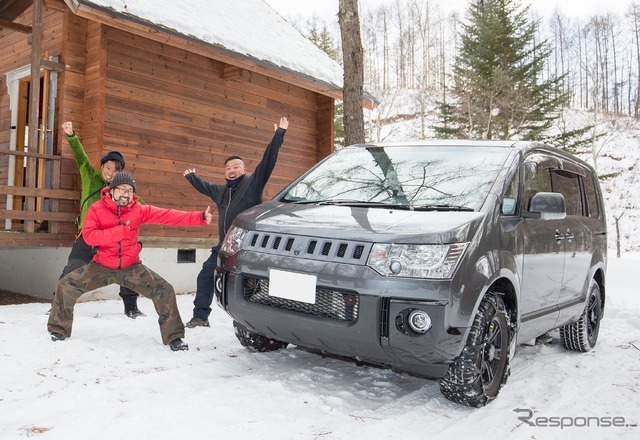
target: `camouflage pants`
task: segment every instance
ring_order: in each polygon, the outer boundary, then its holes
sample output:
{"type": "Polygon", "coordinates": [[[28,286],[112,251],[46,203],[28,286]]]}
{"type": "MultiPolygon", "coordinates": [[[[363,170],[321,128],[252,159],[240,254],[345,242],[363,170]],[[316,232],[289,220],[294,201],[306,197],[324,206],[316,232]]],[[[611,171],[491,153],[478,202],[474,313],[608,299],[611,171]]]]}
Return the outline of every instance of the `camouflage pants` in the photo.
{"type": "Polygon", "coordinates": [[[73,309],[78,298],[85,293],[114,283],[128,288],[152,300],[159,317],[158,321],[162,338],[164,344],[168,344],[175,339],[184,337],[184,326],[177,307],[175,292],[172,286],[159,275],[140,263],[124,269],[115,270],[107,268],[92,261],[88,264],[70,272],[59,280],[48,322],[48,331],[60,333],[66,337],[70,337],[73,323],[73,309]]]}

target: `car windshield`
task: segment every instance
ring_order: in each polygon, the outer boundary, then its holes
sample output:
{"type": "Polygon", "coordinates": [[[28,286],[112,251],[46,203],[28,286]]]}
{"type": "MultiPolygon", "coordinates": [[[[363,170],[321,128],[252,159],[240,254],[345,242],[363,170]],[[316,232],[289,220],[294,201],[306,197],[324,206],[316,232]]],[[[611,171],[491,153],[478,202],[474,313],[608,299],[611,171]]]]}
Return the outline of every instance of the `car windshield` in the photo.
{"type": "Polygon", "coordinates": [[[384,147],[346,148],[339,151],[313,169],[286,191],[280,200],[287,202],[306,203],[359,205],[416,209],[451,209],[478,210],[482,204],[511,150],[506,148],[465,146],[457,147],[432,147],[402,146],[384,147]]]}

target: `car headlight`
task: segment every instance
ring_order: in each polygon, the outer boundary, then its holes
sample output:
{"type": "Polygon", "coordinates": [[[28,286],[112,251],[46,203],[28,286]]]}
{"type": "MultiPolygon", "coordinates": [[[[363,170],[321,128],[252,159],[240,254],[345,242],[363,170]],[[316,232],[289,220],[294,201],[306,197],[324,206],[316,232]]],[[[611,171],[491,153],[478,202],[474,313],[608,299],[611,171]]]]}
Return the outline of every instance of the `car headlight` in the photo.
{"type": "Polygon", "coordinates": [[[462,243],[435,245],[391,244],[379,244],[374,244],[368,259],[367,265],[383,276],[418,278],[448,279],[452,277],[454,271],[468,243],[462,243]]]}
{"type": "Polygon", "coordinates": [[[226,235],[221,248],[220,252],[224,253],[228,255],[233,255],[240,251],[242,247],[243,242],[246,236],[248,231],[242,228],[231,226],[226,235]]]}

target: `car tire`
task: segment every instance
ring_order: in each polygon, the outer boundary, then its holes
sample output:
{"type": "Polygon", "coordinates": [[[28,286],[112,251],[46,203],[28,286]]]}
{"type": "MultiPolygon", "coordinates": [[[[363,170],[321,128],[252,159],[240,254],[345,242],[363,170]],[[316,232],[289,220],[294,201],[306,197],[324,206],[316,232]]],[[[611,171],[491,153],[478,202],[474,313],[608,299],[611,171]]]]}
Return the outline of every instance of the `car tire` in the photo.
{"type": "Polygon", "coordinates": [[[509,372],[510,351],[512,335],[509,316],[506,312],[502,298],[497,293],[488,293],[482,300],[475,316],[463,351],[451,364],[446,374],[440,381],[440,389],[442,394],[451,401],[471,407],[481,407],[497,396],[501,388],[506,382],[509,372]]]}
{"type": "Polygon", "coordinates": [[[235,321],[233,323],[235,334],[242,346],[253,351],[260,352],[268,352],[286,348],[288,344],[284,342],[261,335],[250,331],[244,326],[235,321]]]}
{"type": "Polygon", "coordinates": [[[574,323],[564,326],[559,329],[561,341],[566,348],[575,351],[586,352],[595,347],[599,333],[600,323],[602,316],[602,310],[601,293],[599,285],[593,280],[592,281],[589,290],[588,300],[584,311],[579,320],[574,323]]]}

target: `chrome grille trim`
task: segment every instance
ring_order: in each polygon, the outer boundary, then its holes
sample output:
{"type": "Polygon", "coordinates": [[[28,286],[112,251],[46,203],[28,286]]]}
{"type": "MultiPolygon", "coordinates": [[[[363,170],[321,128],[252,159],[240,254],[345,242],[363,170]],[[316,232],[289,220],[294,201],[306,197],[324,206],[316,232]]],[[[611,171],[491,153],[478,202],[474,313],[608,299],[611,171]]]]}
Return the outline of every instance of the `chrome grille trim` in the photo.
{"type": "Polygon", "coordinates": [[[315,237],[257,231],[251,231],[243,245],[243,250],[249,250],[258,252],[283,256],[298,257],[308,259],[361,265],[365,265],[372,246],[372,243],[338,239],[327,239],[315,237]]]}

